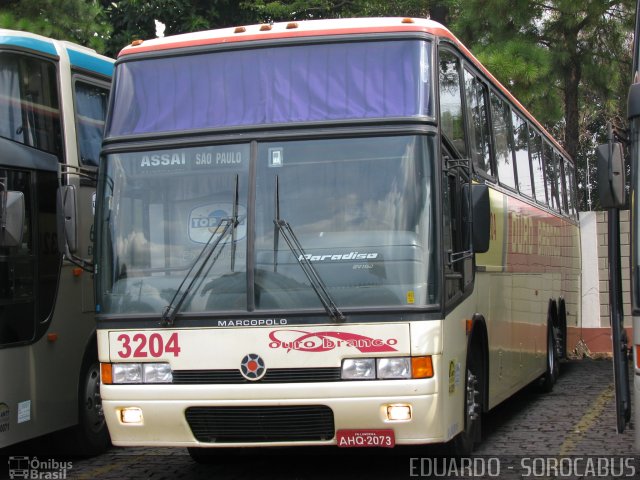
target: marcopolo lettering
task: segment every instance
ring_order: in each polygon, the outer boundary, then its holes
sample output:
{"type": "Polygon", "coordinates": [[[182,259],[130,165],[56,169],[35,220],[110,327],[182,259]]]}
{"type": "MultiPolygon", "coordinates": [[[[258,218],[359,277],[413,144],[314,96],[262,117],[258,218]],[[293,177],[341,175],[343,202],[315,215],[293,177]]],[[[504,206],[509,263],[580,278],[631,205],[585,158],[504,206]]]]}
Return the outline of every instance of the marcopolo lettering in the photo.
{"type": "Polygon", "coordinates": [[[252,319],[230,320],[218,320],[218,327],[239,327],[268,326],[287,325],[288,321],[284,318],[280,318],[276,319],[252,319]]]}

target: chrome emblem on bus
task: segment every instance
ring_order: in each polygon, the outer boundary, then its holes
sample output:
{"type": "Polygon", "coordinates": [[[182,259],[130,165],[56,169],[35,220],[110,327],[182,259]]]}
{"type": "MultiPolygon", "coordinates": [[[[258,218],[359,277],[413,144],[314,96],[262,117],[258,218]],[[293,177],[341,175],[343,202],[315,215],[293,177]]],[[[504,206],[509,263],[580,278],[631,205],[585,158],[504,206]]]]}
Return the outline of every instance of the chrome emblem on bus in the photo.
{"type": "Polygon", "coordinates": [[[266,374],[266,369],[264,361],[259,355],[255,354],[247,354],[242,360],[240,369],[242,374],[244,378],[251,381],[255,381],[260,379],[266,374]]]}

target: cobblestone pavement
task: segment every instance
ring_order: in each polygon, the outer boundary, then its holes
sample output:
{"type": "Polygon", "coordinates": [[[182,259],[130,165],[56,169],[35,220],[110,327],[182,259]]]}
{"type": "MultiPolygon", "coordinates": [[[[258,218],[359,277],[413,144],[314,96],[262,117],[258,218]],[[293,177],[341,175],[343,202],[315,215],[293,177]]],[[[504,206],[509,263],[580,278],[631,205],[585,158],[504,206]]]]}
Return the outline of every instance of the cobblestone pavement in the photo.
{"type": "MultiPolygon", "coordinates": [[[[195,464],[184,449],[156,448],[113,448],[104,455],[90,459],[53,457],[47,452],[56,436],[20,445],[4,454],[30,456],[39,455],[39,461],[53,460],[59,462],[40,469],[41,476],[28,478],[52,478],[117,480],[124,479],[214,479],[253,480],[298,479],[302,480],[341,479],[462,478],[494,478],[499,471],[500,478],[640,478],[640,456],[634,456],[633,424],[621,434],[616,433],[612,364],[610,360],[570,360],[562,364],[562,374],[552,393],[540,394],[532,386],[495,408],[484,419],[485,438],[472,459],[460,459],[455,463],[448,459],[438,457],[438,451],[433,448],[358,451],[348,450],[286,450],[267,455],[226,455],[210,465],[195,464]],[[67,476],[51,477],[56,472],[67,476]]],[[[3,459],[0,463],[0,479],[8,476],[7,464],[3,459]]]]}

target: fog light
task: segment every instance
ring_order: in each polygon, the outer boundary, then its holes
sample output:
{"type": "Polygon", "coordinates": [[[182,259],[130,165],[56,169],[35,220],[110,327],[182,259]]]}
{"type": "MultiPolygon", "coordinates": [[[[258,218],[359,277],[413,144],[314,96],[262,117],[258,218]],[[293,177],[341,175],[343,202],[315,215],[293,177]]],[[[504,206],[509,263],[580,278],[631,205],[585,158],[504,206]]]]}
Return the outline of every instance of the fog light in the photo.
{"type": "Polygon", "coordinates": [[[391,421],[404,421],[411,420],[411,405],[395,404],[393,405],[387,405],[386,410],[387,419],[391,421]]]}
{"type": "Polygon", "coordinates": [[[137,407],[131,407],[129,408],[122,408],[120,411],[120,419],[123,424],[143,424],[143,418],[141,409],[137,407]]]}

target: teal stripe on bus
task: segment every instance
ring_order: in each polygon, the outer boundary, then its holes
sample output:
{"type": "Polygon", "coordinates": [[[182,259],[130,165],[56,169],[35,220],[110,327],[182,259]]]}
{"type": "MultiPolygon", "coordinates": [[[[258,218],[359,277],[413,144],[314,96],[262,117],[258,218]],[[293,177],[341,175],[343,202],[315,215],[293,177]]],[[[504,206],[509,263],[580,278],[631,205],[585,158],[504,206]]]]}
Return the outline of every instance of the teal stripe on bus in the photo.
{"type": "Polygon", "coordinates": [[[74,67],[80,68],[104,75],[105,76],[111,77],[113,73],[113,63],[97,56],[93,56],[77,50],[67,48],[68,53],[71,65],[74,67]]]}
{"type": "Polygon", "coordinates": [[[52,55],[58,57],[57,52],[53,43],[42,39],[23,36],[11,35],[0,35],[0,45],[8,45],[20,47],[52,55]]]}

